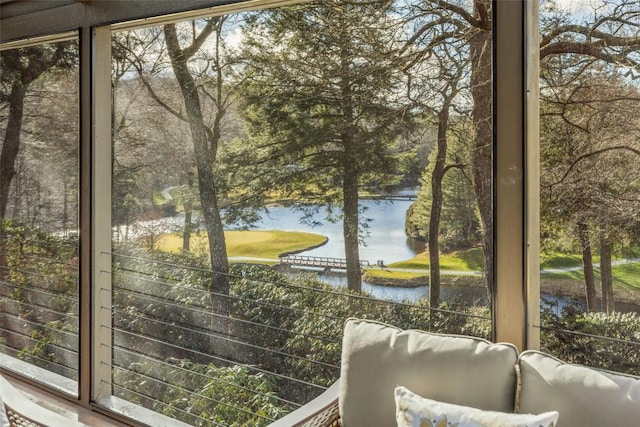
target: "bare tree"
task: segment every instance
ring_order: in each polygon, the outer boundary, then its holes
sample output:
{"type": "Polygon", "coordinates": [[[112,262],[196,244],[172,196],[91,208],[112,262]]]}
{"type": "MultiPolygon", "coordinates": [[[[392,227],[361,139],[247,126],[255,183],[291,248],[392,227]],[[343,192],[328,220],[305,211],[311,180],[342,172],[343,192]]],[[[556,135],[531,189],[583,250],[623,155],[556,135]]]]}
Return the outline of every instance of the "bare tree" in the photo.
{"type": "MultiPolygon", "coordinates": [[[[409,39],[410,45],[421,39],[421,35],[442,22],[449,23],[449,29],[433,38],[420,49],[411,51],[418,59],[427,57],[435,45],[450,40],[465,40],[468,44],[467,52],[470,65],[470,82],[473,105],[472,115],[474,127],[473,156],[473,184],[476,195],[482,228],[486,285],[490,292],[494,294],[493,259],[493,212],[492,147],[491,62],[492,16],[490,0],[477,0],[467,3],[443,0],[424,0],[412,7],[408,15],[416,24],[413,37],[409,39]]],[[[540,55],[541,61],[551,61],[562,55],[572,55],[582,58],[590,58],[614,67],[623,68],[633,76],[638,66],[638,50],[640,46],[640,39],[637,35],[640,25],[637,16],[639,5],[636,0],[624,0],[616,3],[602,1],[602,7],[595,7],[588,19],[581,23],[576,23],[560,11],[549,9],[542,16],[540,55]]]]}

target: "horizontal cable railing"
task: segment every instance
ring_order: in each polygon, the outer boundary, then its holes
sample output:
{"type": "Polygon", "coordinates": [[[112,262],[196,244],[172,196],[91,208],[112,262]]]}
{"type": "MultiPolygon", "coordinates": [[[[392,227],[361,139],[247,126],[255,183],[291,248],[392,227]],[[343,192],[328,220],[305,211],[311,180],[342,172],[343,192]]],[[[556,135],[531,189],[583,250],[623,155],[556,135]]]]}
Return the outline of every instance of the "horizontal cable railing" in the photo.
{"type": "Polygon", "coordinates": [[[432,309],[424,303],[397,303],[334,287],[311,277],[293,277],[268,267],[240,266],[223,276],[230,282],[230,293],[224,294],[210,290],[213,272],[205,265],[185,265],[164,254],[147,254],[143,255],[125,250],[111,254],[114,269],[105,272],[112,276],[113,359],[114,373],[112,388],[115,395],[196,425],[264,425],[305,403],[319,394],[338,379],[343,322],[349,317],[360,317],[380,320],[403,327],[435,329],[441,332],[473,333],[473,322],[478,335],[485,334],[491,322],[488,312],[460,311],[455,308],[432,309]],[[191,403],[185,407],[181,399],[185,399],[191,403]],[[204,413],[208,423],[198,417],[204,413]]]}
{"type": "Polygon", "coordinates": [[[58,237],[33,229],[24,229],[14,233],[3,229],[0,233],[0,311],[0,352],[43,369],[70,379],[78,379],[79,322],[78,317],[78,251],[77,240],[58,237]]]}

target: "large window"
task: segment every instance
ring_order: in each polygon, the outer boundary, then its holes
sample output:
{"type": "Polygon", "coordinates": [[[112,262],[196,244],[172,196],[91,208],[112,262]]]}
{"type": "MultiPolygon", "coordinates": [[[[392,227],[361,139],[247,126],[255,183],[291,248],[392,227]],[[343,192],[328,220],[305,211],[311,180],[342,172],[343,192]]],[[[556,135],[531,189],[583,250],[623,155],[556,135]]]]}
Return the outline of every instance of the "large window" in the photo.
{"type": "Polygon", "coordinates": [[[195,425],[264,425],[313,398],[338,378],[342,324],[350,316],[374,318],[401,326],[491,337],[490,302],[492,272],[491,18],[457,27],[474,10],[404,1],[372,3],[310,3],[137,28],[121,24],[112,31],[112,243],[110,280],[112,315],[104,317],[112,331],[111,382],[113,396],[195,425]]]}
{"type": "Polygon", "coordinates": [[[638,50],[627,46],[637,44],[637,19],[625,19],[637,13],[637,4],[577,6],[568,2],[549,2],[541,8],[541,107],[540,112],[541,134],[541,286],[546,304],[542,316],[542,347],[564,359],[635,374],[640,374],[640,262],[639,218],[640,206],[640,147],[637,136],[640,130],[640,93],[637,81],[638,50]]]}
{"type": "Polygon", "coordinates": [[[78,364],[78,167],[78,99],[78,43],[74,35],[57,42],[47,42],[1,51],[0,110],[1,155],[0,188],[0,357],[2,365],[73,394],[77,394],[78,364]]]}
{"type": "Polygon", "coordinates": [[[57,2],[40,11],[42,2],[1,2],[0,147],[0,368],[63,391],[88,406],[148,425],[265,425],[312,399],[338,378],[343,320],[349,317],[376,319],[402,327],[473,335],[551,352],[564,359],[638,374],[639,368],[638,265],[638,167],[637,6],[631,2],[582,1],[441,0],[270,2],[147,1],[143,2],[57,2]],[[33,31],[55,33],[81,27],[80,33],[33,40],[33,31]],[[23,24],[37,8],[38,29],[23,24]],[[211,8],[183,12],[192,5],[211,8]]]}

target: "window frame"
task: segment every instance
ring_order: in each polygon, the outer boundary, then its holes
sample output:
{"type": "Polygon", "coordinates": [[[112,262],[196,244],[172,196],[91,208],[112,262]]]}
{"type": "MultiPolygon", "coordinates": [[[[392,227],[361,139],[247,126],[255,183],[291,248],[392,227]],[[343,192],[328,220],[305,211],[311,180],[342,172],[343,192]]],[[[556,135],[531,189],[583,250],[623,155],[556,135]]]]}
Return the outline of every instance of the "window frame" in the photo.
{"type": "MultiPolygon", "coordinates": [[[[111,187],[111,31],[128,26],[145,26],[231,11],[300,2],[265,0],[236,1],[225,5],[213,0],[186,0],[171,2],[149,0],[128,2],[111,8],[105,3],[70,1],[50,9],[11,13],[21,2],[1,2],[0,9],[1,23],[0,50],[46,34],[59,34],[79,29],[80,45],[80,235],[89,237],[80,239],[80,325],[86,325],[80,330],[79,405],[111,408],[110,380],[111,376],[111,330],[97,326],[111,323],[111,205],[110,201],[111,187]],[[40,23],[36,28],[30,24],[36,20],[40,23]]],[[[492,0],[494,29],[493,45],[494,135],[494,271],[497,291],[492,303],[494,340],[511,342],[521,349],[538,349],[540,345],[539,212],[539,166],[538,11],[538,0],[492,0]]]]}

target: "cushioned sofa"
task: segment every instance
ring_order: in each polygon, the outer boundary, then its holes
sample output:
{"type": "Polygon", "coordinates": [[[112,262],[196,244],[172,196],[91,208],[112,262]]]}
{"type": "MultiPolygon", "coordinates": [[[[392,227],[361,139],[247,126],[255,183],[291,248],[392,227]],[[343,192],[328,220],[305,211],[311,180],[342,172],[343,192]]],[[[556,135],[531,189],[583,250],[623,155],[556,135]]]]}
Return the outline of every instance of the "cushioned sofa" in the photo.
{"type": "MultiPolygon", "coordinates": [[[[350,319],[345,323],[340,380],[313,401],[274,423],[270,427],[310,426],[321,425],[351,427],[388,427],[398,425],[436,425],[433,421],[399,423],[406,420],[406,406],[413,406],[399,400],[399,394],[413,393],[413,399],[431,405],[441,402],[464,412],[469,407],[509,417],[514,414],[557,415],[551,423],[538,423],[534,425],[553,425],[557,427],[627,427],[640,426],[640,378],[566,363],[538,351],[526,351],[520,354],[514,346],[471,337],[433,334],[415,330],[402,330],[377,322],[350,319]]],[[[512,425],[491,421],[481,425],[512,425]]],[[[517,422],[513,425],[531,425],[517,422]]]]}

